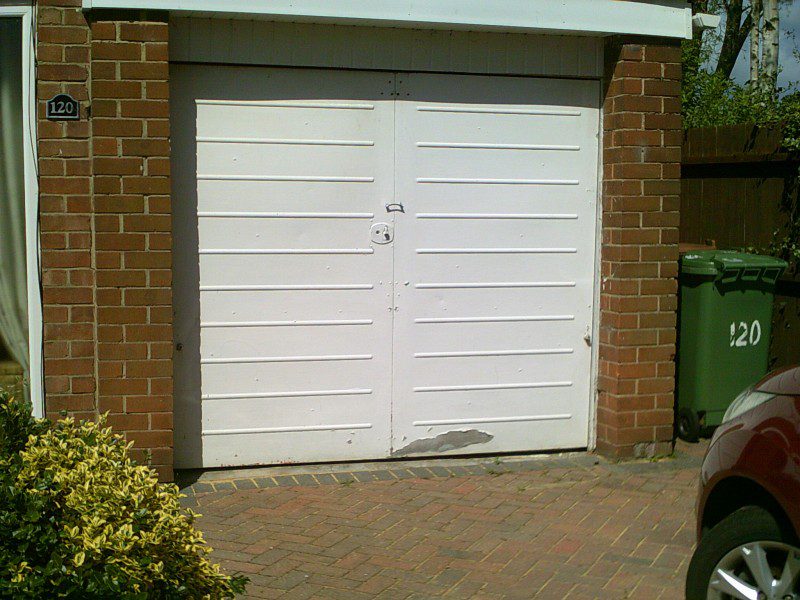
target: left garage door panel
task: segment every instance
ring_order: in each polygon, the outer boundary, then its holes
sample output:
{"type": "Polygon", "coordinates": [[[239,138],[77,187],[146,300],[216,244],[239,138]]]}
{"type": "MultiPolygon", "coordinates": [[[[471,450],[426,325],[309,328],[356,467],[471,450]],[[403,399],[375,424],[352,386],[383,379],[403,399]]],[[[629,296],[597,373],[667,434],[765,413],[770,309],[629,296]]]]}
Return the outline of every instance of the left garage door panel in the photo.
{"type": "Polygon", "coordinates": [[[182,345],[176,357],[176,411],[183,416],[176,422],[176,465],[183,468],[319,460],[349,460],[389,454],[392,319],[392,247],[370,244],[370,226],[375,220],[386,221],[384,203],[393,196],[393,77],[377,73],[320,71],[188,66],[174,66],[172,80],[175,239],[182,242],[175,247],[176,341],[182,345]]]}

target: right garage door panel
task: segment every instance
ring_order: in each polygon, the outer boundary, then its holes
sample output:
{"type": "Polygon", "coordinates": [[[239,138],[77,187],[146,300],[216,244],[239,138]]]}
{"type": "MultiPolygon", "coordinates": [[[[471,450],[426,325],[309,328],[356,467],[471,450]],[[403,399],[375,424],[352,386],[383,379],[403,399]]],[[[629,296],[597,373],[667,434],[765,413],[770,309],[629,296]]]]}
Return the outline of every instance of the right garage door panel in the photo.
{"type": "Polygon", "coordinates": [[[396,109],[396,198],[406,210],[396,221],[393,419],[393,453],[399,456],[451,451],[485,452],[584,447],[588,442],[591,384],[591,348],[586,338],[591,332],[594,293],[599,113],[597,82],[414,74],[398,74],[398,103],[396,109]]]}

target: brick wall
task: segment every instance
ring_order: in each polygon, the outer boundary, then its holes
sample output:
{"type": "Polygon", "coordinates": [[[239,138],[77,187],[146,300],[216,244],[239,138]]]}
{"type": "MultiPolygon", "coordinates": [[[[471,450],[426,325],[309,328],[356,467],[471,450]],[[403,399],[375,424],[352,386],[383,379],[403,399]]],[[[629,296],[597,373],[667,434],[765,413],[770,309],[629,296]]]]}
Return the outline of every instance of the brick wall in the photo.
{"type": "Polygon", "coordinates": [[[44,338],[44,363],[47,411],[52,416],[66,409],[80,417],[96,415],[95,388],[95,322],[94,257],[92,251],[92,220],[93,212],[90,143],[91,128],[87,110],[89,95],[89,30],[80,7],[80,0],[42,0],[38,4],[37,51],[37,90],[40,209],[41,228],[44,338]],[[81,120],[74,122],[51,122],[44,119],[46,99],[63,92],[70,94],[82,103],[81,120]]]}
{"type": "MultiPolygon", "coordinates": [[[[38,3],[38,45],[39,153],[47,411],[52,415],[64,408],[83,418],[108,411],[110,423],[136,442],[139,459],[148,455],[165,480],[172,477],[172,358],[171,217],[169,170],[168,28],[165,21],[142,12],[105,16],[88,25],[77,0],[43,0],[38,3]],[[71,124],[44,121],[44,100],[63,91],[82,101],[82,120],[71,124]]],[[[668,452],[672,438],[680,145],[680,53],[678,45],[612,40],[607,47],[607,90],[604,106],[604,192],[598,422],[598,450],[616,456],[645,456],[668,452]]]]}
{"type": "Polygon", "coordinates": [[[614,39],[606,47],[606,94],[604,103],[603,184],[603,234],[601,260],[601,296],[598,422],[597,450],[615,457],[652,456],[672,451],[677,294],[677,276],[681,142],[680,95],[680,46],[614,39]]]}
{"type": "Polygon", "coordinates": [[[91,26],[92,142],[94,183],[97,316],[98,409],[110,412],[109,423],[135,442],[135,457],[141,460],[145,452],[153,465],[167,478],[171,477],[172,453],[172,388],[171,221],[169,165],[168,28],[166,22],[96,21],[91,26]]]}
{"type": "Polygon", "coordinates": [[[168,27],[165,21],[143,19],[140,13],[131,16],[141,20],[98,20],[89,24],[80,10],[80,0],[45,0],[38,3],[38,44],[39,154],[43,268],[46,402],[50,417],[65,409],[81,418],[109,412],[109,423],[136,443],[135,458],[149,460],[165,480],[172,478],[172,384],[171,213],[169,191],[168,27]],[[66,92],[82,102],[82,120],[70,124],[44,121],[44,102],[58,92],[66,92]]]}

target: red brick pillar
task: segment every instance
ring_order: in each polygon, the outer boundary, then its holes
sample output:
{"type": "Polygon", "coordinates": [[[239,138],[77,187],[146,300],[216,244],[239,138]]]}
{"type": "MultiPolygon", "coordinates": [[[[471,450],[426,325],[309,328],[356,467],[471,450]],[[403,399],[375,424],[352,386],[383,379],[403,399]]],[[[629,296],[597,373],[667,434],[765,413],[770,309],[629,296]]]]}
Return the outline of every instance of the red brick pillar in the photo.
{"type": "Polygon", "coordinates": [[[677,294],[677,274],[681,146],[680,91],[680,45],[615,39],[606,46],[606,93],[604,102],[603,185],[603,220],[597,448],[602,453],[617,457],[647,457],[668,453],[672,450],[677,294]]]}
{"type": "Polygon", "coordinates": [[[164,480],[172,479],[172,364],[171,217],[169,163],[169,104],[168,27],[166,22],[116,20],[92,22],[91,66],[95,224],[97,291],[97,326],[98,410],[110,412],[109,423],[135,443],[135,458],[150,461],[164,480]]]}
{"type": "Polygon", "coordinates": [[[37,91],[39,176],[44,337],[44,365],[47,414],[54,418],[66,410],[79,417],[93,417],[96,413],[95,390],[95,339],[94,279],[92,241],[92,215],[93,211],[90,142],[91,124],[88,118],[89,83],[89,30],[78,0],[51,0],[37,5],[37,91]],[[68,93],[81,103],[81,121],[53,122],[45,119],[45,102],[58,93],[68,93]]]}

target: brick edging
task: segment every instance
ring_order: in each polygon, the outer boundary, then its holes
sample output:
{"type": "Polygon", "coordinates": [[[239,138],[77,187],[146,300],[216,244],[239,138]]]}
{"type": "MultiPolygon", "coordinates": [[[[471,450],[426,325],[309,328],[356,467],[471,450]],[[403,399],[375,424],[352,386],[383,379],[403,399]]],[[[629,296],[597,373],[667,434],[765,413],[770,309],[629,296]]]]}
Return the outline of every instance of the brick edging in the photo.
{"type": "Polygon", "coordinates": [[[328,485],[350,485],[358,483],[391,482],[409,479],[426,479],[477,476],[496,476],[517,473],[556,470],[584,470],[599,466],[610,474],[621,473],[642,475],[665,470],[678,470],[688,468],[698,468],[702,462],[701,456],[676,451],[673,455],[654,461],[649,459],[619,462],[588,453],[574,453],[554,455],[541,455],[520,458],[516,457],[469,459],[446,459],[431,461],[404,461],[398,465],[382,462],[360,464],[358,469],[351,469],[349,465],[310,465],[306,467],[263,467],[246,476],[230,470],[230,477],[223,476],[201,481],[191,481],[197,475],[179,473],[177,479],[180,490],[186,497],[183,503],[186,507],[195,505],[195,498],[212,493],[288,487],[302,487],[328,485]]]}

